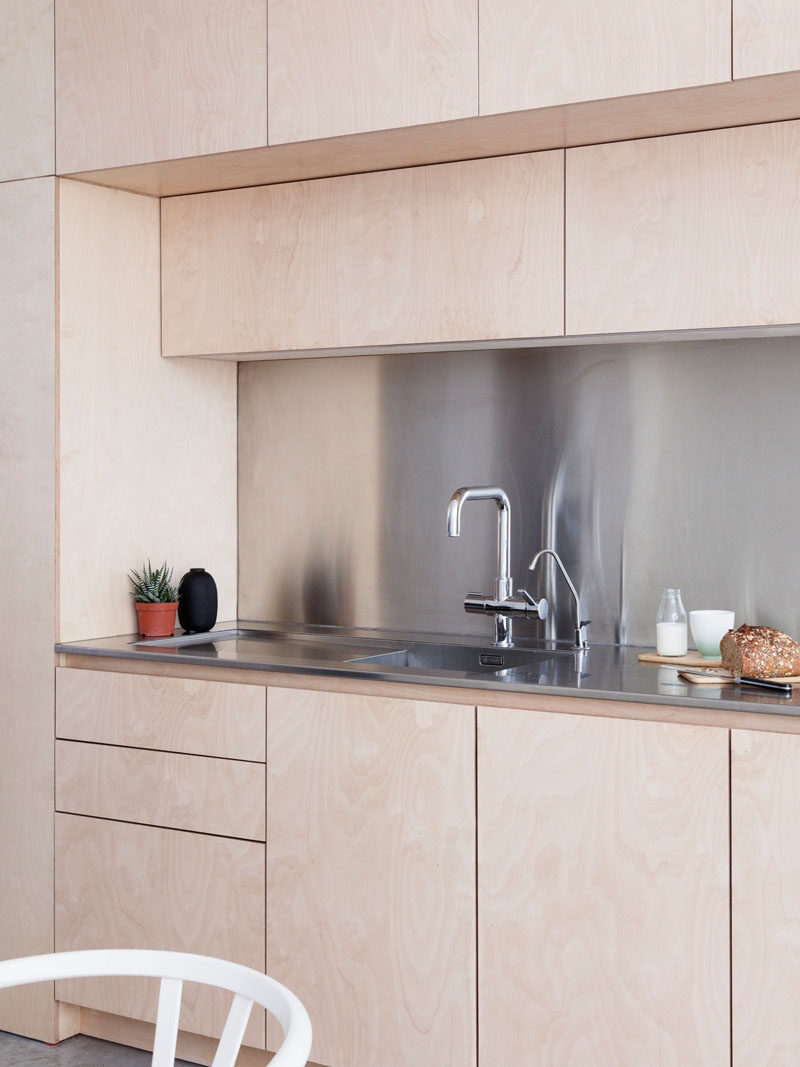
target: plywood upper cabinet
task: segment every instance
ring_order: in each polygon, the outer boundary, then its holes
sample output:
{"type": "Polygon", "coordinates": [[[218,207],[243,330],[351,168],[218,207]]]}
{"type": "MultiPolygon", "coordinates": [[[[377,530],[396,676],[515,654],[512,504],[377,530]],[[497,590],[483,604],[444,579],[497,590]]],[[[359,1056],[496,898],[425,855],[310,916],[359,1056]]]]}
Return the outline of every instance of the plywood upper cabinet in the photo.
{"type": "Polygon", "coordinates": [[[166,199],[162,206],[163,353],[167,355],[278,352],[409,343],[452,342],[561,334],[563,325],[563,153],[555,151],[166,199]]]}
{"type": "Polygon", "coordinates": [[[505,112],[724,81],[730,79],[730,0],[525,0],[480,0],[480,114],[505,112]]]}
{"type": "Polygon", "coordinates": [[[796,177],[800,168],[800,122],[788,122],[570,149],[567,153],[566,200],[566,326],[570,334],[768,325],[800,322],[800,194],[796,177]]]}
{"type": "Polygon", "coordinates": [[[0,181],[54,174],[54,139],[53,0],[2,0],[0,7],[0,149],[0,181]]]}
{"type": "Polygon", "coordinates": [[[794,0],[735,0],[733,7],[733,78],[741,78],[800,69],[800,5],[794,0]]]}
{"type": "Polygon", "coordinates": [[[268,0],[269,139],[271,144],[442,121],[478,114],[478,0],[343,0],[268,0]]]}
{"type": "MultiPolygon", "coordinates": [[[[298,690],[268,689],[267,884],[267,970],[299,995],[314,1021],[312,1060],[333,1067],[416,1066],[423,1064],[475,1067],[475,939],[474,708],[457,705],[298,690]]],[[[278,1031],[268,1031],[267,1048],[274,1048],[278,1031]]]]}
{"type": "Polygon", "coordinates": [[[800,808],[800,737],[734,729],[731,736],[733,1035],[733,1052],[735,1067],[761,1067],[765,1064],[795,1064],[800,1062],[800,1021],[797,1010],[796,992],[800,983],[800,836],[797,819],[800,808]]]}
{"type": "Polygon", "coordinates": [[[722,729],[502,709],[478,708],[478,802],[479,1062],[486,1064],[536,1063],[537,1067],[589,1064],[727,1067],[729,1060],[728,734],[722,729]]]}
{"type": "Polygon", "coordinates": [[[58,172],[63,173],[266,145],[266,0],[99,0],[56,0],[56,153],[58,172]]]}

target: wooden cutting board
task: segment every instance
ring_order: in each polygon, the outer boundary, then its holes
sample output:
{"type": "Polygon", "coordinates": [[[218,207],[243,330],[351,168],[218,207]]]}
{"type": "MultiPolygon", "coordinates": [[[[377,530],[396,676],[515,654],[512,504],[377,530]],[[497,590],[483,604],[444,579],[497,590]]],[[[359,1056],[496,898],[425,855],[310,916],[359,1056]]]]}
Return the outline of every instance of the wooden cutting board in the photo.
{"type": "MultiPolygon", "coordinates": [[[[679,669],[683,667],[690,667],[694,669],[705,669],[712,673],[720,673],[722,658],[710,659],[703,658],[697,651],[692,651],[683,656],[670,657],[660,656],[656,653],[639,653],[638,658],[639,662],[661,665],[672,665],[679,669]]],[[[776,677],[766,680],[790,684],[800,684],[800,676],[790,676],[788,677],[776,677]]],[[[730,671],[723,671],[726,675],[730,676],[730,671]]]]}
{"type": "Polygon", "coordinates": [[[721,666],[721,658],[703,658],[699,652],[691,651],[682,656],[662,656],[654,652],[640,653],[637,659],[641,662],[680,666],[703,667],[708,668],[721,666]]]}

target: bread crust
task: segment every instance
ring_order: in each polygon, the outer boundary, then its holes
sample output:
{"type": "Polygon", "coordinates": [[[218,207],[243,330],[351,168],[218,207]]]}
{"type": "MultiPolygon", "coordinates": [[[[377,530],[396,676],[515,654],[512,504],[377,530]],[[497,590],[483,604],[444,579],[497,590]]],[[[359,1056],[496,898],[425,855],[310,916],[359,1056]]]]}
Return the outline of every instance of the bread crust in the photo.
{"type": "Polygon", "coordinates": [[[720,645],[723,666],[727,668],[737,677],[748,677],[760,679],[795,676],[800,675],[800,644],[784,633],[771,627],[742,625],[735,630],[730,630],[723,636],[720,645]]]}

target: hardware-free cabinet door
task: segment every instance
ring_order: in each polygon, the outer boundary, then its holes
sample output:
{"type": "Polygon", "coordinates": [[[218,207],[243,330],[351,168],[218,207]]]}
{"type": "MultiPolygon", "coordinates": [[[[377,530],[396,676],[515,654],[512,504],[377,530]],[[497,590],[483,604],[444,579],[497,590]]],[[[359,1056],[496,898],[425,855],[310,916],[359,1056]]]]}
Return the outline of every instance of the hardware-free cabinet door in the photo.
{"type": "Polygon", "coordinates": [[[163,351],[165,355],[241,354],[477,340],[562,334],[563,326],[563,154],[560,150],[163,199],[162,204],[163,351]]]}
{"type": "Polygon", "coordinates": [[[326,0],[268,0],[269,144],[436,122],[478,114],[478,0],[326,0]]]}
{"type": "Polygon", "coordinates": [[[726,0],[511,0],[480,0],[480,114],[490,114],[725,81],[730,78],[730,3],[726,0]]]}
{"type": "Polygon", "coordinates": [[[54,131],[53,8],[54,0],[3,0],[0,4],[0,166],[0,181],[53,174],[54,170],[54,131]]]}
{"type": "Polygon", "coordinates": [[[566,316],[567,334],[584,334],[784,324],[800,322],[800,200],[797,177],[800,166],[800,122],[793,121],[576,148],[567,151],[566,316]]]}
{"type": "Polygon", "coordinates": [[[733,78],[741,78],[791,70],[800,69],[800,6],[796,0],[735,0],[733,7],[733,78]]]}
{"type": "Polygon", "coordinates": [[[266,0],[98,0],[56,0],[56,154],[58,174],[266,145],[266,0]]]}
{"type": "MultiPolygon", "coordinates": [[[[471,1067],[475,1062],[475,907],[474,708],[459,705],[276,688],[268,690],[267,881],[267,972],[297,992],[314,1022],[312,1060],[333,1067],[416,1066],[423,1063],[445,1067],[471,1067]]],[[[268,1029],[268,1047],[274,1049],[280,1034],[268,1029]]]]}
{"type": "Polygon", "coordinates": [[[551,1067],[576,1064],[679,1067],[722,1067],[729,1063],[728,736],[724,729],[504,709],[478,708],[478,807],[479,1063],[551,1067]]]}
{"type": "MultiPolygon", "coordinates": [[[[264,844],[67,814],[56,814],[56,878],[55,915],[57,951],[99,948],[139,948],[183,951],[224,958],[264,971],[265,957],[265,855],[264,844]]],[[[156,1021],[158,981],[121,978],[99,980],[70,980],[57,983],[56,993],[58,1000],[140,1020],[156,1021]]],[[[220,1036],[229,1000],[228,996],[193,984],[184,990],[180,1029],[207,1036],[220,1036]]],[[[264,1048],[264,1012],[255,1010],[246,1029],[245,1044],[264,1048]]]]}
{"type": "Polygon", "coordinates": [[[765,1064],[789,1067],[800,1062],[800,1019],[797,1008],[797,990],[800,986],[800,833],[798,815],[800,808],[800,738],[796,736],[733,729],[731,736],[733,1039],[733,1059],[736,1067],[761,1067],[765,1064]]]}

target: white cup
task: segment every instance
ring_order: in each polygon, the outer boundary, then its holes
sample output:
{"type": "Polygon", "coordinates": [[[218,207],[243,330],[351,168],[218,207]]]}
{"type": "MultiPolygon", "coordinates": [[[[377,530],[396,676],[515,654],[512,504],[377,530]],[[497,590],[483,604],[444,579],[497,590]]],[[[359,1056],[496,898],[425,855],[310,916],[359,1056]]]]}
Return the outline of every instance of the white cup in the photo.
{"type": "Polygon", "coordinates": [[[726,610],[698,610],[689,612],[690,629],[693,639],[698,650],[704,658],[718,658],[720,654],[720,642],[725,633],[734,626],[735,612],[726,610]]]}

